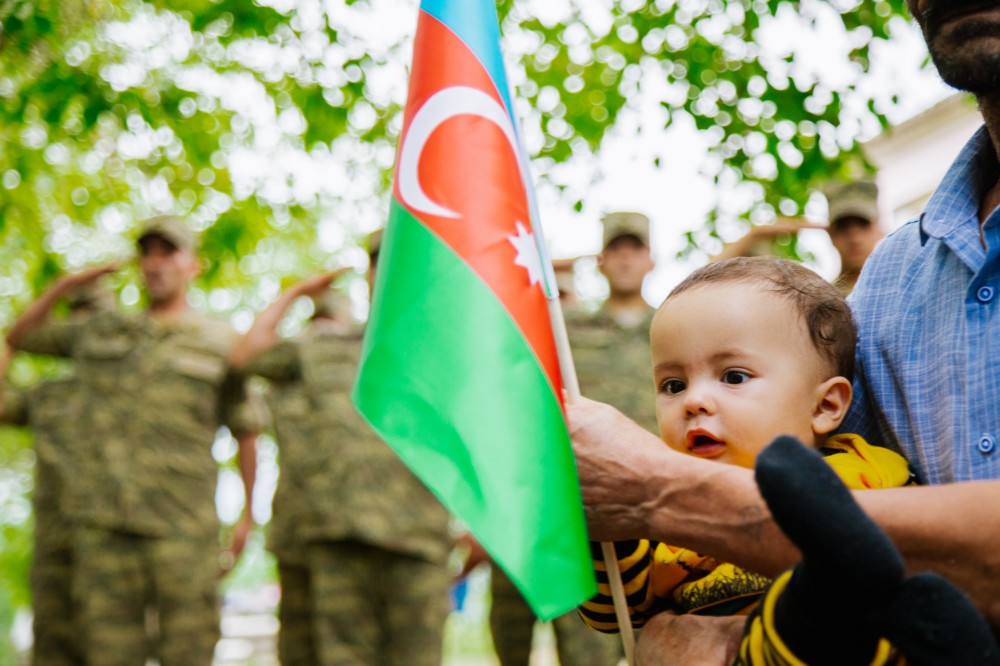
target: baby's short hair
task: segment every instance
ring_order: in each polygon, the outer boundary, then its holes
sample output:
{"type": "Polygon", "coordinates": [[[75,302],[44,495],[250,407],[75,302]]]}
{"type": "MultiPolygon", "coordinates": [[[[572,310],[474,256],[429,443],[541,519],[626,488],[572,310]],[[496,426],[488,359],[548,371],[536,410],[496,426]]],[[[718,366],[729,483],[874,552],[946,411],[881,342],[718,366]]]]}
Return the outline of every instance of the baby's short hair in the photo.
{"type": "Polygon", "coordinates": [[[814,347],[840,376],[853,381],[857,328],[850,309],[840,291],[812,270],[798,263],[769,256],[754,257],[739,257],[710,264],[695,271],[671,291],[664,303],[680,293],[700,285],[712,283],[737,282],[758,284],[791,302],[805,323],[814,347]]]}

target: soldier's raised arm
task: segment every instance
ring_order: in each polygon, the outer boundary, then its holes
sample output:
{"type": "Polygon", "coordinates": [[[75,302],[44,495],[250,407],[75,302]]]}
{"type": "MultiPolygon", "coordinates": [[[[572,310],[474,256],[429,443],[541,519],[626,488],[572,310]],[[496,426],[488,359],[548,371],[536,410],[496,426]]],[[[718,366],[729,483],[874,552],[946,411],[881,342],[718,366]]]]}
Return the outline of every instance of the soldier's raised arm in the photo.
{"type": "Polygon", "coordinates": [[[234,376],[230,381],[236,382],[235,393],[223,399],[236,399],[224,412],[223,421],[229,428],[238,444],[238,468],[244,488],[244,512],[240,520],[234,525],[230,545],[228,546],[230,567],[235,565],[243,551],[248,537],[256,522],[253,513],[253,497],[257,473],[257,435],[267,427],[270,419],[261,395],[245,384],[245,379],[234,376]]]}
{"type": "MultiPolygon", "coordinates": [[[[93,283],[104,275],[119,270],[122,262],[114,262],[73,274],[66,275],[56,280],[41,296],[28,306],[19,318],[15,321],[7,335],[6,340],[11,347],[28,351],[36,351],[25,347],[26,341],[30,334],[41,328],[48,320],[53,308],[58,301],[79,289],[93,283]]],[[[44,349],[42,353],[51,353],[57,351],[44,349]]]]}
{"type": "Polygon", "coordinates": [[[240,474],[244,489],[245,510],[242,517],[234,527],[231,543],[229,547],[230,560],[234,566],[244,550],[248,537],[255,523],[253,512],[253,494],[256,483],[257,457],[257,432],[246,432],[235,435],[238,445],[238,457],[240,474]]]}
{"type": "Polygon", "coordinates": [[[0,340],[0,389],[5,385],[6,372],[11,362],[14,351],[10,344],[4,339],[0,340]]]}
{"type": "Polygon", "coordinates": [[[342,268],[337,270],[308,278],[288,288],[272,303],[260,312],[250,329],[235,345],[228,358],[230,366],[238,371],[244,369],[252,358],[263,352],[276,346],[280,341],[277,332],[278,325],[292,303],[301,296],[317,296],[330,287],[334,280],[351,269],[342,268]]]}
{"type": "Polygon", "coordinates": [[[710,257],[710,262],[717,262],[737,257],[745,257],[756,256],[760,254],[770,254],[771,244],[781,235],[794,235],[804,229],[818,229],[827,230],[828,226],[824,224],[813,223],[801,218],[778,217],[773,223],[752,226],[743,236],[725,245],[719,253],[710,257]]]}
{"type": "Polygon", "coordinates": [[[13,350],[4,338],[0,343],[0,423],[4,423],[7,412],[5,406],[10,400],[7,394],[6,373],[13,355],[13,350]]]}
{"type": "MultiPolygon", "coordinates": [[[[298,367],[298,358],[293,349],[275,349],[281,341],[277,333],[277,326],[293,302],[300,296],[319,296],[340,275],[350,269],[345,268],[336,271],[315,276],[299,282],[283,292],[276,301],[268,306],[260,313],[247,333],[237,341],[227,358],[230,366],[237,374],[260,374],[272,380],[279,380],[296,372],[292,369],[298,367]]],[[[242,519],[234,528],[232,542],[229,549],[231,562],[235,563],[242,551],[253,524],[251,509],[252,503],[252,493],[256,476],[256,433],[260,428],[243,430],[239,427],[232,427],[239,446],[240,472],[244,482],[246,510],[242,519]]],[[[245,415],[254,410],[236,410],[245,415]]]]}

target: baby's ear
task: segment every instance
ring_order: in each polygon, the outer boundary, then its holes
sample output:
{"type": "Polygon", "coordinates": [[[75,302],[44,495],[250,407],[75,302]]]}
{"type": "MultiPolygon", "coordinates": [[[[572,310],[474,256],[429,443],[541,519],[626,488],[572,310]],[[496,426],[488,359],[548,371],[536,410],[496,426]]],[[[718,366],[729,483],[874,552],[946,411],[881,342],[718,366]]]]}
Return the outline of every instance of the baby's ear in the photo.
{"type": "Polygon", "coordinates": [[[851,402],[852,388],[851,382],[841,375],[828,379],[816,388],[816,404],[813,415],[812,424],[813,432],[818,435],[825,435],[836,429],[844,419],[851,402]]]}

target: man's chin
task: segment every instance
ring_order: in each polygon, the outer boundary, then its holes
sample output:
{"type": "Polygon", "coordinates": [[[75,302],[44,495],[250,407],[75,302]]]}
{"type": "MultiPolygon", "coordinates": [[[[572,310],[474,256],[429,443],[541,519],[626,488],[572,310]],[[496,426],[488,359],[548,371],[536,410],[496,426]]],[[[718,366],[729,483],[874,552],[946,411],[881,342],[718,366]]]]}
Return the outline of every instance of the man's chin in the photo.
{"type": "Polygon", "coordinates": [[[151,306],[156,307],[170,303],[173,299],[172,295],[169,295],[161,293],[147,292],[148,300],[151,306]]]}
{"type": "Polygon", "coordinates": [[[943,82],[959,90],[966,91],[978,96],[995,95],[1000,92],[1000,37],[990,39],[995,43],[988,45],[967,44],[952,51],[939,51],[932,54],[934,63],[943,82]]]}
{"type": "Polygon", "coordinates": [[[979,95],[991,95],[1000,92],[1000,21],[985,18],[981,19],[968,19],[953,25],[948,25],[940,31],[929,30],[929,49],[934,63],[942,79],[950,86],[979,95]]]}

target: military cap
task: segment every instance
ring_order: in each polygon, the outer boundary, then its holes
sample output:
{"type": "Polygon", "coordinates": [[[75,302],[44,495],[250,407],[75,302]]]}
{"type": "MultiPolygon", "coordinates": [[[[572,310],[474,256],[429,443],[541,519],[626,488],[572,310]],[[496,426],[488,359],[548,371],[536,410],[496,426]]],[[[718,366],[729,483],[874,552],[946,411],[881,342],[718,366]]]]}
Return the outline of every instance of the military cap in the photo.
{"type": "Polygon", "coordinates": [[[641,213],[633,212],[615,212],[605,215],[602,219],[604,225],[603,242],[603,248],[607,248],[614,240],[624,236],[633,236],[648,248],[650,246],[649,235],[649,220],[647,216],[641,213]]]}
{"type": "Polygon", "coordinates": [[[157,237],[164,239],[178,249],[183,250],[195,250],[197,246],[196,236],[188,224],[180,218],[172,215],[154,217],[143,222],[137,242],[141,245],[146,238],[157,237]]]}
{"type": "Polygon", "coordinates": [[[858,218],[874,224],[879,219],[878,208],[878,189],[876,183],[868,178],[847,183],[836,183],[826,188],[825,192],[829,207],[828,219],[831,226],[835,225],[841,220],[847,218],[858,218]]]}

